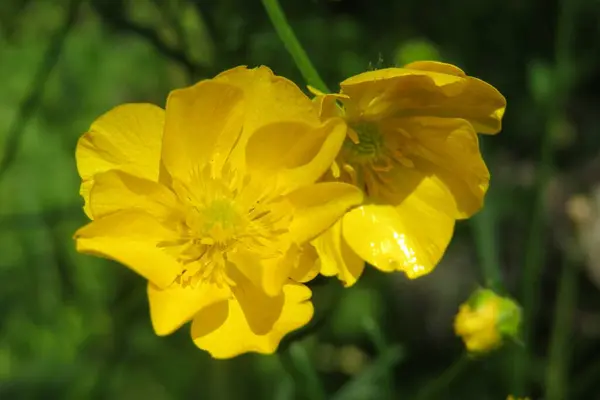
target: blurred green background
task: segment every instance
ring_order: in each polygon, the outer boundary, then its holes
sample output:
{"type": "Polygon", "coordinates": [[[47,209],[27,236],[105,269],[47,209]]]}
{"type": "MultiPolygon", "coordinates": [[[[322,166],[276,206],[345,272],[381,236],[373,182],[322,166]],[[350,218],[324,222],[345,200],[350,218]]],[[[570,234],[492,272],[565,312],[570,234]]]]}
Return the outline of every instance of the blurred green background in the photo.
{"type": "Polygon", "coordinates": [[[332,399],[336,400],[433,398],[472,400],[505,399],[508,394],[530,395],[532,399],[600,399],[600,2],[596,0],[463,0],[448,2],[424,0],[282,0],[282,5],[301,42],[331,88],[348,76],[370,69],[400,65],[423,58],[447,61],[496,86],[509,100],[502,134],[480,139],[493,179],[484,211],[470,221],[461,222],[442,263],[431,275],[410,282],[400,274],[384,275],[370,269],[354,288],[342,291],[337,281],[314,283],[317,314],[314,325],[283,343],[280,356],[245,355],[229,361],[215,361],[192,345],[187,327],[166,338],[155,337],[150,324],[143,280],[114,263],[76,254],[71,236],[85,222],[74,160],[75,142],[95,118],[112,107],[125,102],[151,102],[162,105],[169,91],[237,65],[264,65],[304,86],[301,76],[279,40],[259,0],[1,0],[0,11],[0,399],[332,399]],[[452,320],[460,304],[480,285],[496,285],[501,293],[515,297],[524,307],[525,326],[522,339],[487,356],[465,361],[461,342],[452,332],[452,320]]]}

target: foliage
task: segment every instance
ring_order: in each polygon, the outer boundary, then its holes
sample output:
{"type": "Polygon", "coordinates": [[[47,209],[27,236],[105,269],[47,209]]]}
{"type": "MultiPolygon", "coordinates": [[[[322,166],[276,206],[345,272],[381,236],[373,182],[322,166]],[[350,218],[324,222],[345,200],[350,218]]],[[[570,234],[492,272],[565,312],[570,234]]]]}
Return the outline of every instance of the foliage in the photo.
{"type": "Polygon", "coordinates": [[[490,400],[515,395],[552,399],[590,399],[600,391],[600,362],[594,355],[600,348],[600,267],[596,255],[598,164],[599,153],[597,100],[600,81],[599,2],[592,0],[474,1],[426,3],[415,0],[287,0],[281,2],[290,23],[318,71],[333,91],[343,78],[370,69],[427,58],[448,61],[496,86],[509,99],[504,129],[496,138],[481,138],[493,179],[485,209],[474,220],[459,224],[455,238],[442,263],[432,274],[412,282],[399,275],[385,276],[370,269],[354,289],[343,292],[336,281],[313,287],[320,306],[314,324],[282,345],[281,356],[245,355],[230,361],[216,361],[194,347],[185,328],[166,338],[155,337],[150,325],[143,281],[113,263],[76,254],[71,236],[84,221],[73,154],[76,141],[96,117],[117,104],[135,101],[162,103],[169,91],[238,64],[264,65],[304,86],[303,79],[278,37],[260,3],[243,0],[114,0],[63,0],[57,1],[5,0],[0,3],[0,243],[0,398],[242,399],[251,396],[267,399],[385,399],[412,398],[430,385],[448,384],[429,398],[490,400]],[[461,370],[451,369],[452,379],[436,379],[464,350],[452,331],[452,317],[471,292],[482,284],[500,287],[524,305],[524,343],[508,345],[488,356],[461,362],[461,370]],[[577,204],[570,201],[577,192],[584,195],[577,204]],[[490,281],[488,271],[502,271],[490,281]]]}

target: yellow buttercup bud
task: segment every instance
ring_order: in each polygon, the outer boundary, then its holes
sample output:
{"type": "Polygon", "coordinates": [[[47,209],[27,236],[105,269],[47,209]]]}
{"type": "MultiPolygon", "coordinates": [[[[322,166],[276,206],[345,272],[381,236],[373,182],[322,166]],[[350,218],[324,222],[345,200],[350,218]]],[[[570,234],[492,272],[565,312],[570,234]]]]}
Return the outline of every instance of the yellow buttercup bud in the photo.
{"type": "Polygon", "coordinates": [[[500,296],[488,289],[480,289],[473,293],[467,302],[461,305],[454,321],[454,328],[457,335],[462,337],[468,352],[478,353],[490,351],[500,346],[505,337],[516,337],[519,328],[521,315],[520,308],[513,300],[500,296]]]}

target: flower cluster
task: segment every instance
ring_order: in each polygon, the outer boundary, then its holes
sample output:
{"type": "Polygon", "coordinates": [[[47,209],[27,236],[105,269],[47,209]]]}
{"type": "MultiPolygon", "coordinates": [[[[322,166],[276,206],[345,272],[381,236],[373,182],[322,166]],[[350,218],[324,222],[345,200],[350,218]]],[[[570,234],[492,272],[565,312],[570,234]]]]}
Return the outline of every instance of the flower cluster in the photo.
{"type": "Polygon", "coordinates": [[[476,133],[498,133],[506,101],[493,87],[448,64],[421,61],[407,66],[368,72],[342,82],[340,94],[318,94],[311,100],[293,83],[263,67],[252,69],[239,67],[170,94],[164,108],[149,104],[124,104],[98,118],[78,142],[76,154],[85,214],[92,220],[74,234],[79,252],[114,259],[146,279],[151,321],[157,335],[168,335],[190,320],[193,343],[216,358],[229,358],[245,352],[273,353],[284,335],[305,325],[312,318],[311,289],[305,284],[317,275],[338,276],[348,287],[358,280],[366,262],[383,271],[403,270],[410,279],[430,272],[440,260],[452,236],[455,220],[469,217],[481,208],[490,175],[481,157],[476,133]]]}

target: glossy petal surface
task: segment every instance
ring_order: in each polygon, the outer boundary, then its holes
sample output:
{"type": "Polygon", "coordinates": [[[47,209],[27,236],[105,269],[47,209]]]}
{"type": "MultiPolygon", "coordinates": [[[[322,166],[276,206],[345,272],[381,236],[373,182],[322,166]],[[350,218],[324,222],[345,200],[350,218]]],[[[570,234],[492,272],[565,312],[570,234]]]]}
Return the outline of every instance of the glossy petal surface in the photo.
{"type": "Polygon", "coordinates": [[[430,272],[437,264],[441,258],[451,238],[454,225],[454,219],[445,213],[438,210],[418,197],[407,198],[399,207],[376,205],[365,205],[351,211],[342,219],[342,231],[343,237],[354,252],[369,263],[382,271],[389,272],[397,270],[405,272],[409,278],[416,278],[430,272]]]}

